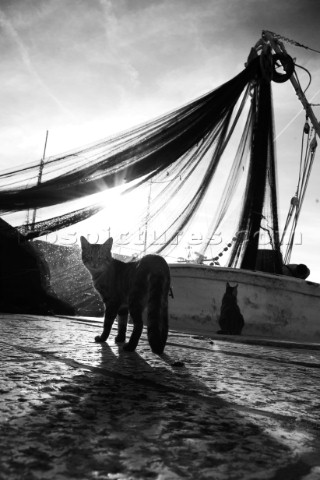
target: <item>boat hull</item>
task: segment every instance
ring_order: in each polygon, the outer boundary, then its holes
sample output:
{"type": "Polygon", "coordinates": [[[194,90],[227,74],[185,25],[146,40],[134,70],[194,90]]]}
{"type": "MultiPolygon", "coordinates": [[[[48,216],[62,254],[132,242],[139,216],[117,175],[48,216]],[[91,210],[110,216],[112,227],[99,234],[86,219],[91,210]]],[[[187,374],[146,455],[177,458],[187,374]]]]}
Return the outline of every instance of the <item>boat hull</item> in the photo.
{"type": "Polygon", "coordinates": [[[320,284],[280,275],[274,275],[255,271],[191,264],[171,264],[170,266],[174,298],[170,300],[170,328],[182,331],[192,331],[204,335],[214,335],[220,328],[218,322],[222,298],[225,292],[227,281],[232,285],[238,284],[238,304],[245,320],[243,335],[260,336],[285,340],[320,342],[320,284]]]}

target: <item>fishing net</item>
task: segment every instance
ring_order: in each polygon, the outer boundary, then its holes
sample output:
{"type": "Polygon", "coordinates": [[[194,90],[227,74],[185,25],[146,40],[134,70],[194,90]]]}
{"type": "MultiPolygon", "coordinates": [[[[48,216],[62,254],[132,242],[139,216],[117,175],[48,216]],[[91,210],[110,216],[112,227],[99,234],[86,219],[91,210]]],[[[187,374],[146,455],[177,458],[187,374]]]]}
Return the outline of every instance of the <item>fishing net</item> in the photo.
{"type": "MultiPolygon", "coordinates": [[[[124,183],[129,184],[135,180],[146,182],[176,162],[187,158],[189,162],[196,163],[197,159],[210,144],[218,139],[220,149],[227,132],[232,112],[243,90],[256,74],[258,66],[258,62],[251,62],[249,66],[238,75],[217,89],[181,108],[148,123],[88,147],[59,156],[46,158],[41,184],[37,184],[39,164],[35,163],[14,170],[3,172],[0,176],[0,214],[30,209],[36,209],[60,204],[84,197],[124,183]]],[[[55,223],[59,224],[58,217],[55,223]]]]}
{"type": "MultiPolygon", "coordinates": [[[[46,158],[41,184],[38,182],[39,162],[2,172],[0,176],[0,213],[2,217],[36,209],[39,221],[27,225],[23,223],[15,225],[26,241],[70,226],[102,213],[106,205],[101,200],[101,193],[121,187],[121,192],[128,197],[138,191],[149,201],[135,207],[135,230],[131,234],[139,236],[139,254],[158,252],[169,258],[177,236],[186,232],[192,222],[209,210],[211,218],[207,234],[199,248],[199,258],[204,258],[210,239],[216,232],[227,212],[245,172],[247,179],[242,199],[239,224],[234,226],[234,240],[228,266],[255,269],[261,262],[261,234],[267,233],[269,245],[267,253],[275,252],[272,271],[279,271],[281,266],[279,246],[271,86],[261,75],[259,58],[254,58],[243,71],[225,84],[194,101],[152,121],[92,145],[57,156],[46,158]],[[221,180],[227,168],[221,164],[226,156],[229,174],[221,180]],[[234,132],[242,128],[239,140],[235,143],[234,132]],[[251,98],[251,107],[247,110],[247,97],[251,98]],[[154,233],[148,237],[148,230],[154,233]]],[[[58,246],[45,247],[39,241],[36,247],[46,254],[50,269],[56,271],[56,286],[64,293],[68,291],[64,282],[73,282],[79,286],[66,300],[73,302],[75,295],[93,297],[89,276],[83,273],[81,289],[79,285],[80,257],[77,248],[65,253],[65,258],[74,258],[70,268],[57,268],[58,246]]],[[[125,241],[130,242],[130,235],[125,241]]]]}
{"type": "Polygon", "coordinates": [[[242,211],[237,231],[237,236],[228,265],[234,267],[239,266],[246,269],[259,269],[268,271],[272,273],[281,273],[282,265],[278,224],[276,176],[273,116],[270,82],[262,79],[254,89],[251,108],[253,119],[251,123],[250,154],[250,163],[242,211]],[[258,251],[262,233],[266,236],[272,250],[266,253],[262,248],[258,251]],[[264,253],[267,259],[262,258],[264,253]],[[265,263],[266,268],[262,268],[265,263]]]}

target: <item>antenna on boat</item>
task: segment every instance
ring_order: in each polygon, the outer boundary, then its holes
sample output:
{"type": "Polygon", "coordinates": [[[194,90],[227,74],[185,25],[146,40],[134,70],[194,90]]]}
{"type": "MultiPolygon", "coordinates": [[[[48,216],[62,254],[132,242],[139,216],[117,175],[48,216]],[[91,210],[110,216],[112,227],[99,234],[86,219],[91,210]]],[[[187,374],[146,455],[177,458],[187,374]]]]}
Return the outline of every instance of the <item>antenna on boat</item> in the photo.
{"type": "Polygon", "coordinates": [[[143,255],[145,255],[147,250],[147,245],[148,229],[148,225],[150,217],[150,212],[151,198],[152,182],[152,177],[150,180],[149,186],[149,190],[147,202],[147,211],[145,219],[145,225],[144,244],[143,255]]]}
{"type": "MultiPolygon", "coordinates": [[[[41,184],[45,158],[47,143],[48,137],[48,129],[46,132],[46,136],[45,141],[43,155],[40,162],[38,178],[37,185],[39,185],[41,184]]],[[[30,226],[30,230],[32,230],[34,229],[36,217],[36,211],[37,211],[36,207],[33,211],[32,220],[30,226]]]]}

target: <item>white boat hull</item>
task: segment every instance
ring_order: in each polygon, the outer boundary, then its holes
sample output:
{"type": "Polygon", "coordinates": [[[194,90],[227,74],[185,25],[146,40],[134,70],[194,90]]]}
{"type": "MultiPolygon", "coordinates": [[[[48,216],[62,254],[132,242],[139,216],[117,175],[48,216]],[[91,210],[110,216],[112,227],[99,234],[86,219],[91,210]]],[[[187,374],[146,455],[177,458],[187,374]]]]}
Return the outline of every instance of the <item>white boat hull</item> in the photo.
{"type": "Polygon", "coordinates": [[[238,284],[238,303],[245,320],[243,335],[262,336],[276,339],[315,342],[320,342],[320,285],[315,283],[280,275],[275,275],[238,269],[191,264],[170,264],[174,298],[170,300],[170,328],[182,331],[192,331],[204,335],[213,335],[220,329],[218,322],[222,298],[228,281],[231,285],[238,284]]]}

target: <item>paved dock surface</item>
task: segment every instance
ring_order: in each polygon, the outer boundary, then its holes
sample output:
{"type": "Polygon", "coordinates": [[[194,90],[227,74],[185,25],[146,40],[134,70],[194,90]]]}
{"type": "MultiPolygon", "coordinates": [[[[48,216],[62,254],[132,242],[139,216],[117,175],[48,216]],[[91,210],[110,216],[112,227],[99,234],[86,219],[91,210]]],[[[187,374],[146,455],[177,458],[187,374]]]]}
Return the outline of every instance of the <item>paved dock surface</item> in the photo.
{"type": "Polygon", "coordinates": [[[320,480],[320,346],[304,349],[299,345],[285,345],[241,340],[236,343],[218,338],[207,338],[171,332],[165,352],[161,357],[150,352],[145,332],[135,353],[125,352],[115,344],[113,334],[106,344],[96,344],[93,337],[100,332],[102,320],[1,314],[0,319],[0,352],[1,358],[0,401],[0,480],[63,480],[67,479],[102,480],[177,480],[182,479],[237,480],[320,480]]]}

